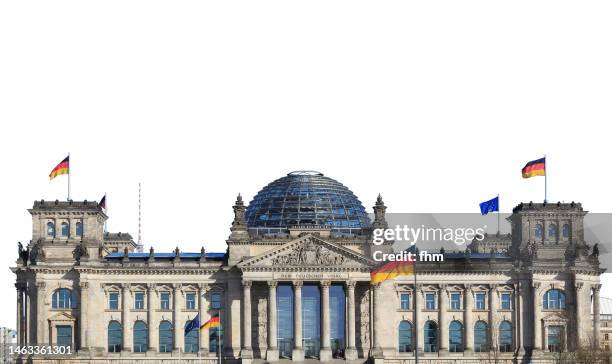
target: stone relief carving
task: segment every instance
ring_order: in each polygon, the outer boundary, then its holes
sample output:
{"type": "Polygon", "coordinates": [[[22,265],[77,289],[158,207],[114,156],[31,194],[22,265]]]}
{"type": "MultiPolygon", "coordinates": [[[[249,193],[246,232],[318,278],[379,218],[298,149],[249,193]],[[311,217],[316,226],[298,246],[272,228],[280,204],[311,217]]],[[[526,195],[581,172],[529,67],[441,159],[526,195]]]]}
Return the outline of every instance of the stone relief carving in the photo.
{"type": "Polygon", "coordinates": [[[356,320],[357,334],[356,332],[357,346],[359,347],[367,354],[370,344],[370,298],[369,291],[367,286],[358,286],[356,288],[356,301],[357,305],[356,320]]]}
{"type": "Polygon", "coordinates": [[[267,285],[262,285],[254,284],[251,289],[252,293],[252,302],[251,321],[252,323],[251,328],[253,343],[254,355],[259,356],[265,354],[265,348],[267,348],[268,327],[267,324],[267,310],[268,289],[267,285]]]}
{"type": "Polygon", "coordinates": [[[292,248],[289,253],[283,254],[273,258],[272,260],[272,264],[277,265],[341,265],[345,263],[346,258],[311,240],[307,240],[303,245],[299,245],[292,248]]]}

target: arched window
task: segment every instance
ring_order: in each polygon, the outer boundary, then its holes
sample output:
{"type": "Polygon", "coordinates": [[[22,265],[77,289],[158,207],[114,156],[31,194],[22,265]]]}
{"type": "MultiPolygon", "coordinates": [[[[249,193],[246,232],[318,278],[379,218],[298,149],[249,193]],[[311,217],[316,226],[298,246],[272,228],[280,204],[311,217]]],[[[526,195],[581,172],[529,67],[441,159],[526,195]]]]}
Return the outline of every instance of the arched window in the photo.
{"type": "Polygon", "coordinates": [[[69,235],[69,224],[66,222],[62,222],[61,225],[61,235],[64,237],[68,237],[69,235]]]}
{"type": "Polygon", "coordinates": [[[77,222],[75,227],[76,229],[76,236],[81,237],[83,236],[83,224],[81,222],[77,222]]]}
{"type": "Polygon", "coordinates": [[[65,288],[61,288],[56,290],[53,294],[52,299],[52,309],[68,309],[76,307],[76,298],[74,292],[69,289],[65,288]]]}
{"type": "Polygon", "coordinates": [[[539,239],[541,239],[543,236],[543,228],[542,224],[538,223],[535,228],[535,237],[539,239]]]}
{"type": "Polygon", "coordinates": [[[426,321],[424,328],[424,352],[438,352],[438,342],[437,344],[438,339],[437,324],[433,321],[426,321]]]}
{"type": "Polygon", "coordinates": [[[570,236],[570,225],[566,223],[566,224],[563,225],[562,232],[563,238],[569,238],[570,236]]]}
{"type": "Polygon", "coordinates": [[[449,324],[449,352],[463,352],[463,327],[460,322],[455,320],[449,324]]]}
{"type": "MultiPolygon", "coordinates": [[[[185,335],[184,340],[184,352],[197,353],[199,350],[199,327],[194,327],[185,335]]],[[[191,324],[191,321],[187,321],[185,327],[191,324]]]]}
{"type": "Polygon", "coordinates": [[[134,323],[133,338],[133,348],[134,352],[146,352],[148,345],[148,330],[147,326],[144,322],[139,320],[134,323]]]}
{"type": "Polygon", "coordinates": [[[488,352],[488,326],[486,322],[482,321],[477,321],[474,327],[474,348],[476,352],[488,352]]]}
{"type": "Polygon", "coordinates": [[[114,320],[109,322],[107,332],[108,330],[108,352],[121,352],[122,334],[122,329],[121,324],[117,321],[114,320]]]}
{"type": "Polygon", "coordinates": [[[48,222],[47,225],[47,236],[50,237],[55,237],[55,224],[52,222],[48,222]]]}
{"type": "Polygon", "coordinates": [[[556,238],[557,236],[557,228],[556,224],[550,224],[548,230],[548,237],[551,238],[556,238]]]}
{"type": "Polygon", "coordinates": [[[500,352],[513,352],[513,342],[512,325],[509,321],[504,321],[500,323],[499,330],[499,348],[500,352]]]}
{"type": "Polygon", "coordinates": [[[546,292],[543,297],[543,305],[544,309],[566,309],[566,303],[565,294],[561,290],[555,289],[551,289],[546,292]]]}
{"type": "Polygon", "coordinates": [[[399,325],[399,352],[409,352],[413,351],[412,346],[412,324],[407,321],[401,321],[399,325]]]}
{"type": "Polygon", "coordinates": [[[173,331],[172,324],[168,321],[161,321],[159,328],[159,352],[172,352],[173,348],[173,331]]]}

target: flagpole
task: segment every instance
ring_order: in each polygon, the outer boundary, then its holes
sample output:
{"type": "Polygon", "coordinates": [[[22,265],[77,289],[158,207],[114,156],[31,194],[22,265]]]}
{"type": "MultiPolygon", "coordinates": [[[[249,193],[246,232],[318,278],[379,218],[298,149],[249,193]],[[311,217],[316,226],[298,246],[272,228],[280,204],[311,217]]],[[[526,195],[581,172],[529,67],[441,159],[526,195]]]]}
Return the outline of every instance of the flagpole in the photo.
{"type": "MultiPolygon", "coordinates": [[[[104,198],[104,202],[105,206],[104,208],[104,212],[108,217],[108,202],[106,196],[107,198],[107,194],[105,191],[104,198]]],[[[104,225],[104,233],[108,232],[107,231],[107,220],[105,220],[104,225]]]]}
{"type": "Polygon", "coordinates": [[[419,332],[418,323],[418,310],[416,306],[418,293],[417,290],[417,262],[418,258],[417,253],[416,238],[415,241],[414,249],[415,255],[415,261],[413,262],[414,284],[414,296],[413,301],[414,313],[414,317],[415,337],[415,364],[419,364],[418,341],[418,330],[419,332]]]}
{"type": "Polygon", "coordinates": [[[500,207],[499,198],[499,194],[498,192],[497,199],[498,203],[497,210],[497,219],[498,235],[501,235],[500,228],[500,207]]]}
{"type": "Polygon", "coordinates": [[[221,354],[222,348],[222,330],[223,332],[222,325],[221,310],[220,308],[218,313],[219,317],[219,323],[218,340],[218,344],[219,360],[219,364],[221,364],[222,360],[222,352],[221,354]]]}
{"type": "Polygon", "coordinates": [[[547,164],[546,155],[544,155],[544,167],[545,185],[545,194],[544,203],[548,202],[547,201],[547,174],[548,176],[547,169],[547,164]]]}
{"type": "Polygon", "coordinates": [[[70,201],[70,177],[71,173],[70,158],[70,153],[68,153],[68,177],[67,182],[68,186],[67,196],[67,200],[70,201]]]}

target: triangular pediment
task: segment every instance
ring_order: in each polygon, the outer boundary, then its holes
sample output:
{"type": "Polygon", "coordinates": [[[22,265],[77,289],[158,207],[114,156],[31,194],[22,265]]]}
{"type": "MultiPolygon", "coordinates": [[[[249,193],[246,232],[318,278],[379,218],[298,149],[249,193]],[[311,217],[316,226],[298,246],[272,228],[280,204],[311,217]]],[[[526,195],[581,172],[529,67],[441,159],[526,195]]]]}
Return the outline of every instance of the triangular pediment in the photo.
{"type": "Polygon", "coordinates": [[[542,319],[544,322],[551,323],[564,323],[568,320],[567,319],[564,314],[557,312],[553,312],[548,315],[543,317],[542,319]]]}
{"type": "Polygon", "coordinates": [[[74,316],[67,312],[59,312],[54,315],[48,318],[49,321],[58,322],[69,322],[76,321],[76,319],[74,316]]]}
{"type": "Polygon", "coordinates": [[[320,268],[344,270],[359,270],[370,269],[376,265],[374,261],[345,247],[324,240],[316,236],[309,234],[257,256],[249,258],[238,264],[238,268],[245,270],[268,268],[303,268],[305,271],[313,268],[320,268]]]}

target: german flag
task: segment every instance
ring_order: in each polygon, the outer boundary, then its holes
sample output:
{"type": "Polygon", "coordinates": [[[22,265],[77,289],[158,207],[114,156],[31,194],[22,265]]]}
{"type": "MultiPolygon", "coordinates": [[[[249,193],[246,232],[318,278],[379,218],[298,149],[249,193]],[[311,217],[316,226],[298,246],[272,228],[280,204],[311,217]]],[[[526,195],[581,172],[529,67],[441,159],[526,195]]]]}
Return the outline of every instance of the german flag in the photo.
{"type": "Polygon", "coordinates": [[[536,176],[545,176],[545,157],[543,158],[528,162],[522,169],[522,178],[528,178],[536,176]]]}
{"type": "Polygon", "coordinates": [[[49,176],[51,180],[60,175],[67,174],[69,173],[69,156],[68,156],[58,164],[51,172],[49,176]]]}
{"type": "Polygon", "coordinates": [[[218,315],[217,315],[215,316],[214,316],[205,323],[200,327],[200,330],[203,330],[211,328],[216,328],[220,326],[220,320],[218,315]]]}
{"type": "Polygon", "coordinates": [[[394,278],[401,275],[414,275],[414,261],[395,261],[389,262],[385,264],[371,272],[371,283],[381,283],[389,279],[393,279],[394,278]]]}

